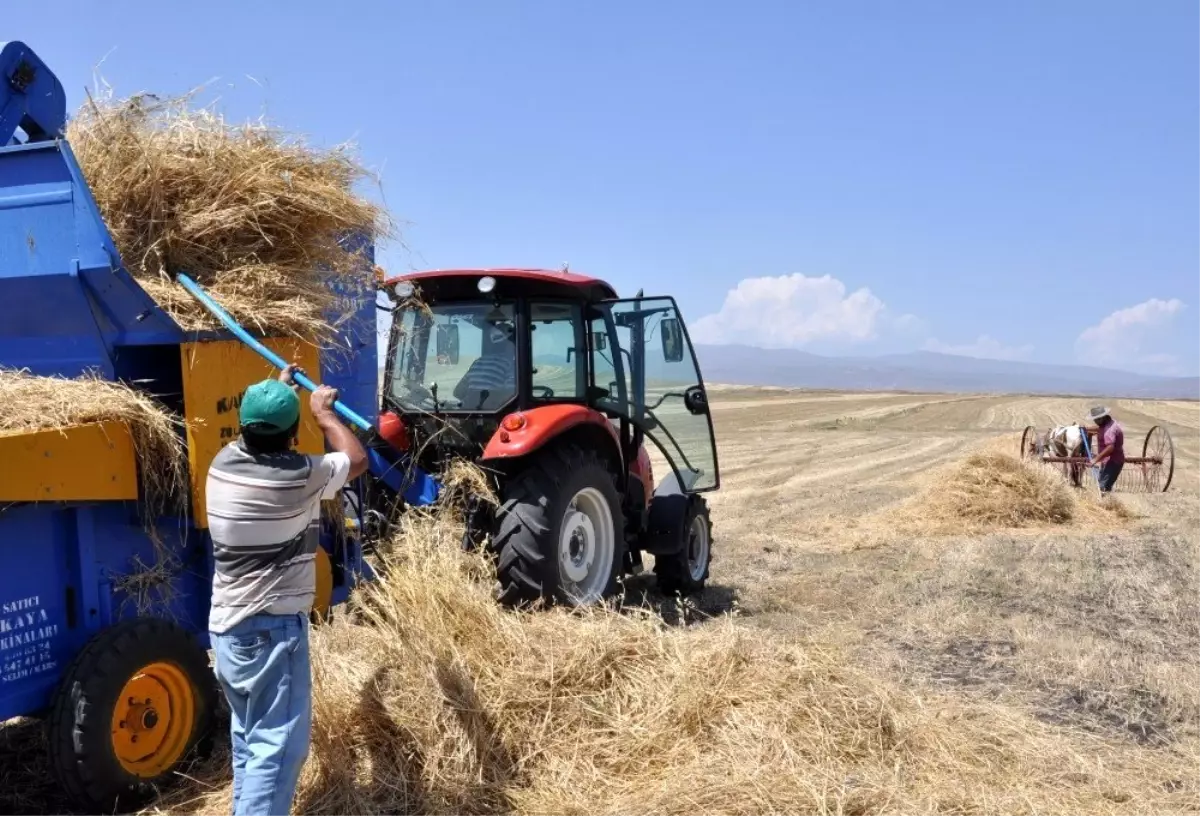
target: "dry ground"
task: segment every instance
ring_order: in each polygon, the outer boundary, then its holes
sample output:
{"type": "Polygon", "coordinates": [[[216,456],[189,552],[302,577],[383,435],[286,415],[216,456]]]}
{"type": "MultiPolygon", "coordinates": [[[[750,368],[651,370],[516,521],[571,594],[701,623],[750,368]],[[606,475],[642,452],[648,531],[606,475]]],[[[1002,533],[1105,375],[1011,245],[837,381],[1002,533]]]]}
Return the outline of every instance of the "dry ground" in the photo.
{"type": "Polygon", "coordinates": [[[1061,729],[1064,739],[1082,732],[1126,746],[1129,752],[1180,770],[1193,811],[1200,805],[1200,403],[1119,400],[1110,406],[1126,430],[1127,455],[1139,455],[1145,432],[1155,424],[1169,428],[1177,451],[1174,478],[1167,493],[1150,495],[1117,485],[1118,498],[1136,518],[1117,524],[1096,507],[1093,518],[1056,530],[1001,530],[982,535],[917,536],[888,530],[889,510],[933,483],[935,473],[977,448],[1017,451],[1021,431],[1028,423],[1040,428],[1085,417],[1090,401],[1066,398],[791,392],[717,387],[712,397],[722,468],[722,489],[710,497],[715,529],[712,587],[696,604],[702,610],[736,609],[748,624],[807,642],[840,645],[866,668],[923,691],[997,703],[1061,729]]]}
{"type": "MultiPolygon", "coordinates": [[[[704,628],[711,613],[733,612],[742,626],[780,641],[837,652],[856,670],[911,691],[930,710],[966,705],[1004,726],[1006,740],[1027,732],[1029,751],[1082,759],[1061,771],[1062,802],[1086,802],[1089,810],[1200,813],[1200,404],[1183,402],[1117,401],[1111,406],[1125,427],[1130,455],[1152,424],[1166,425],[1174,437],[1178,463],[1168,494],[1119,494],[1135,518],[1120,520],[1084,501],[1085,517],[1061,528],[919,535],[895,522],[894,510],[937,483],[941,471],[980,447],[1016,451],[1021,428],[1081,419],[1090,403],[1078,399],[825,393],[715,387],[711,394],[720,449],[723,487],[710,497],[715,527],[715,557],[710,588],[692,604],[687,619],[704,628]]],[[[29,797],[47,786],[30,731],[4,728],[0,738],[0,811],[54,808],[29,797]]],[[[963,758],[961,805],[951,796],[935,804],[938,811],[973,811],[988,798],[971,796],[980,760],[963,758]]],[[[649,579],[634,580],[649,605],[667,609],[649,579]]],[[[1047,811],[1045,792],[1039,802],[1003,800],[1010,811],[1047,811]]],[[[951,784],[957,769],[941,761],[938,771],[951,784]]]]}

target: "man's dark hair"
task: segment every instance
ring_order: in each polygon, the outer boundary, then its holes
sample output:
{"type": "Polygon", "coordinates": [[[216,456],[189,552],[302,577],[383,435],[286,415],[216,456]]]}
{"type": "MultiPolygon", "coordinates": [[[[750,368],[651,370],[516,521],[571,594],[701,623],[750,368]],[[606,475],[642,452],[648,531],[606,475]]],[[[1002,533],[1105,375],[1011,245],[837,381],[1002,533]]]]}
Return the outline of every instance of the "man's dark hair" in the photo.
{"type": "Polygon", "coordinates": [[[252,454],[266,454],[286,452],[290,449],[292,439],[297,435],[299,424],[299,418],[290,428],[281,432],[272,428],[268,429],[260,425],[241,426],[241,432],[243,443],[248,452],[252,454]]]}

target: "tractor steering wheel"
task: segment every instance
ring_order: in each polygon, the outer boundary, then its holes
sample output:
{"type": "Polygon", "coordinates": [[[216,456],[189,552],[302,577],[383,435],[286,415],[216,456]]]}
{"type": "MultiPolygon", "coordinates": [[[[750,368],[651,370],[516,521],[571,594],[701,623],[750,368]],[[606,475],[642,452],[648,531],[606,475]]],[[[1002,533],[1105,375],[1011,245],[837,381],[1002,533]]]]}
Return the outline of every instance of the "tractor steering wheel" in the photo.
{"type": "Polygon", "coordinates": [[[536,398],[543,399],[550,399],[554,397],[554,391],[549,387],[541,385],[534,385],[530,387],[536,398]],[[538,391],[544,392],[538,396],[538,391]]]}

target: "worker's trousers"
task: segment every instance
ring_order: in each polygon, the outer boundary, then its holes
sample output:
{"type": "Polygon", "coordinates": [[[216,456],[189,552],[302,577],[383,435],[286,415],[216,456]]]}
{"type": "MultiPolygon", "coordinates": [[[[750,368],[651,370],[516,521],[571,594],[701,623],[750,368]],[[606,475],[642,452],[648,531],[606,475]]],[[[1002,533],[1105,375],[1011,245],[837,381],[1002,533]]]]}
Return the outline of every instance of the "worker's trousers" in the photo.
{"type": "Polygon", "coordinates": [[[302,767],[308,755],[311,724],[311,680],[308,619],[302,615],[257,615],[240,622],[225,633],[210,635],[215,655],[216,673],[230,707],[233,769],[233,816],[276,816],[289,813],[302,767]]]}

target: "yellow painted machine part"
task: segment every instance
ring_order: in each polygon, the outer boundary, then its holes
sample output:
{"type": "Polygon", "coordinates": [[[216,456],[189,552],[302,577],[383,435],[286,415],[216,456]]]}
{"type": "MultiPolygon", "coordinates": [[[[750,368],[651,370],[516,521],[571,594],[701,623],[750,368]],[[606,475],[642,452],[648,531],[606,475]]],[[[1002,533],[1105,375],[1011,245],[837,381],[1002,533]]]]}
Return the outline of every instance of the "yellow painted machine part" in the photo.
{"type": "Polygon", "coordinates": [[[138,500],[138,476],[134,445],[128,426],[119,420],[69,426],[59,429],[32,431],[12,431],[0,433],[0,502],[138,500]]]}
{"type": "Polygon", "coordinates": [[[184,672],[174,664],[156,661],[136,673],[125,685],[116,701],[111,720],[112,745],[117,760],[126,771],[141,778],[154,778],[170,770],[184,754],[195,725],[197,701],[195,691],[184,672]]]}
{"type": "Polygon", "coordinates": [[[333,579],[331,562],[328,552],[322,547],[318,546],[315,559],[316,585],[315,596],[312,609],[317,616],[322,617],[326,614],[331,605],[333,585],[333,579]]]}
{"type": "MultiPolygon", "coordinates": [[[[208,468],[213,458],[222,447],[238,437],[238,411],[241,395],[248,386],[267,377],[278,376],[279,371],[250,348],[235,339],[185,343],[180,345],[193,513],[197,527],[208,528],[205,507],[205,484],[208,468]]],[[[262,342],[286,361],[298,363],[314,382],[320,383],[319,353],[315,347],[302,341],[288,338],[271,338],[262,342]]],[[[309,410],[307,395],[301,393],[302,408],[298,450],[317,454],[325,452],[323,438],[309,410]]]]}

